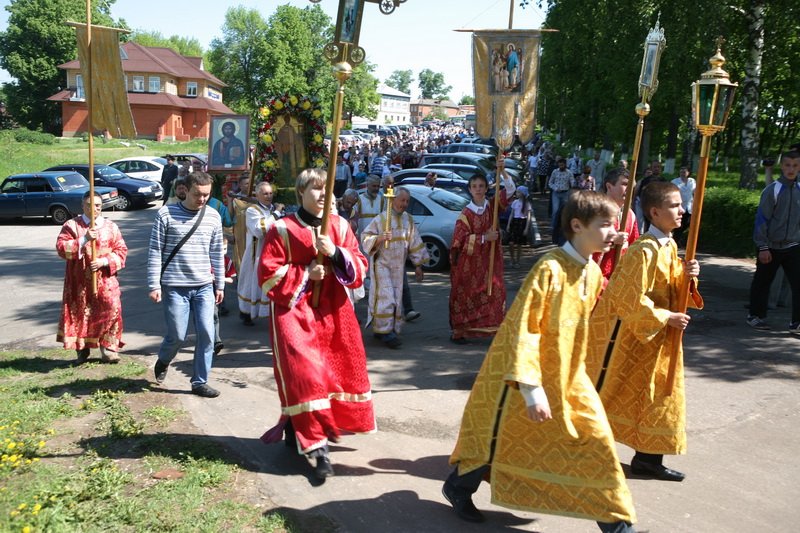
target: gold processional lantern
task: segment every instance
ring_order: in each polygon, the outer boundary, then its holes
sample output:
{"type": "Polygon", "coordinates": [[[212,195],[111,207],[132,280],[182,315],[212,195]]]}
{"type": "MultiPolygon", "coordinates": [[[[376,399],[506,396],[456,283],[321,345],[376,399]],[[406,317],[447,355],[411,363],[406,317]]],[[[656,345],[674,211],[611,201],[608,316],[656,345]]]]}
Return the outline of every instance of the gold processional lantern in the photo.
{"type": "MultiPolygon", "coordinates": [[[[738,84],[730,81],[730,76],[722,67],[726,61],[721,52],[721,47],[724,40],[718,37],[716,53],[709,60],[711,69],[703,73],[700,80],[692,84],[693,121],[696,129],[701,134],[702,138],[691,221],[687,238],[685,261],[694,260],[700,226],[712,136],[725,129],[738,84]]],[[[674,337],[673,344],[674,350],[671,356],[666,385],[669,395],[673,390],[679,350],[683,335],[683,330],[671,328],[669,333],[674,337]]],[[[687,311],[691,280],[685,276],[678,297],[678,312],[684,313],[687,311]]]]}

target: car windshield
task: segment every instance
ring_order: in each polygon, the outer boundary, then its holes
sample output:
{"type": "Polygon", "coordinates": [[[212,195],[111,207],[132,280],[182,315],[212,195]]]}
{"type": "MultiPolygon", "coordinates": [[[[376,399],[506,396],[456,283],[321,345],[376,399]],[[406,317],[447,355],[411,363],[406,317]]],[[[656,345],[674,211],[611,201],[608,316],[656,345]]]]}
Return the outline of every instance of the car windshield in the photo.
{"type": "Polygon", "coordinates": [[[152,161],[159,164],[163,166],[166,166],[167,162],[166,158],[156,157],[152,159],[152,161]]]}
{"type": "Polygon", "coordinates": [[[103,167],[96,167],[95,172],[100,175],[105,179],[110,181],[114,181],[122,179],[129,177],[115,168],[108,166],[103,167]]]}
{"type": "Polygon", "coordinates": [[[433,189],[429,195],[430,199],[439,205],[451,211],[461,211],[470,201],[452,192],[441,189],[433,189]]]}
{"type": "Polygon", "coordinates": [[[59,175],[54,178],[61,190],[66,191],[82,187],[85,187],[89,185],[88,181],[84,177],[77,173],[67,173],[65,174],[59,175]]]}

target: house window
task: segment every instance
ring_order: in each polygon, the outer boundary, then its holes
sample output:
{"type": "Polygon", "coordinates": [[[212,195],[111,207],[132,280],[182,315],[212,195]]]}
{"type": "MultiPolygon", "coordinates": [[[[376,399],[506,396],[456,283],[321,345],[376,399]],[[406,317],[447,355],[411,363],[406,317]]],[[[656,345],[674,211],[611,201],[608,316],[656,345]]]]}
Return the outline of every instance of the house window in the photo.
{"type": "Polygon", "coordinates": [[[83,80],[81,74],[76,74],[76,92],[75,96],[79,99],[85,99],[85,94],[83,80]]]}
{"type": "Polygon", "coordinates": [[[128,76],[126,75],[124,75],[124,84],[126,92],[128,91],[128,76]]]}
{"type": "Polygon", "coordinates": [[[149,92],[154,93],[158,93],[160,90],[160,77],[149,77],[149,92]]]}
{"type": "Polygon", "coordinates": [[[196,97],[197,95],[197,82],[187,82],[186,87],[186,94],[187,96],[196,97]]]}
{"type": "Polygon", "coordinates": [[[144,76],[134,76],[133,79],[133,92],[144,92],[144,76]]]}

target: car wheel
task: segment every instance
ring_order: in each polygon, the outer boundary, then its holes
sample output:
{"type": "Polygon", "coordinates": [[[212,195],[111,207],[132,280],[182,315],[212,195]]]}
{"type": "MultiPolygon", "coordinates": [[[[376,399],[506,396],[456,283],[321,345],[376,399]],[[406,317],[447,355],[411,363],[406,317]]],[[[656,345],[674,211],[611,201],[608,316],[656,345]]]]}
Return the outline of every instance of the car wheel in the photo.
{"type": "Polygon", "coordinates": [[[120,193],[118,198],[119,198],[116,208],[123,211],[127,211],[133,209],[133,203],[130,197],[127,193],[120,193]]]}
{"type": "Polygon", "coordinates": [[[71,217],[69,210],[62,206],[56,206],[51,208],[50,213],[54,224],[58,225],[62,225],[70,219],[71,217]]]}
{"type": "Polygon", "coordinates": [[[435,239],[427,237],[422,238],[430,258],[429,264],[423,266],[423,270],[433,272],[443,271],[449,265],[449,253],[447,248],[439,241],[435,239]]]}

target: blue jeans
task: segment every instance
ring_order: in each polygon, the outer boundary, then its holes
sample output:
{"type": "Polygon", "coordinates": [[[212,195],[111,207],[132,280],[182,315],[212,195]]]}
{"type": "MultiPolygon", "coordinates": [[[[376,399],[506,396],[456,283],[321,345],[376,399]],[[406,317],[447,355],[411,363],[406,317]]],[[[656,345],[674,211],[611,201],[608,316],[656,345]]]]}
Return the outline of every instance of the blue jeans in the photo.
{"type": "Polygon", "coordinates": [[[158,355],[159,361],[168,364],[174,359],[186,338],[190,315],[194,317],[194,325],[197,339],[194,354],[193,374],[190,381],[192,388],[207,383],[213,357],[215,294],[213,283],[199,287],[174,287],[168,286],[162,287],[162,298],[167,332],[162,342],[158,355]]]}
{"type": "Polygon", "coordinates": [[[555,228],[557,223],[556,217],[560,215],[560,210],[561,206],[567,202],[569,195],[569,190],[564,191],[551,191],[551,197],[552,213],[551,228],[555,228]]]}

